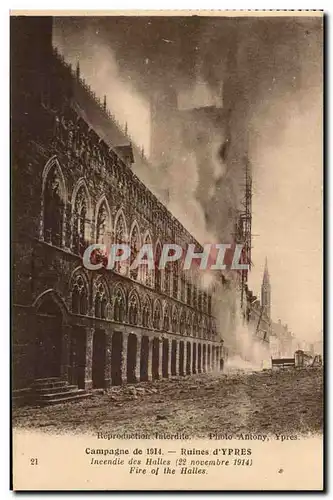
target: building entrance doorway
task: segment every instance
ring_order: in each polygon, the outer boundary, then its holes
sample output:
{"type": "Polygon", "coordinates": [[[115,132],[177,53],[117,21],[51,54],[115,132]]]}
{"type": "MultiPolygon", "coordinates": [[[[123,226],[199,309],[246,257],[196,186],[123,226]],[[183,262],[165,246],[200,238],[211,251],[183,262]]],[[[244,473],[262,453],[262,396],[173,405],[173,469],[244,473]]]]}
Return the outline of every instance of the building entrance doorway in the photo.
{"type": "Polygon", "coordinates": [[[61,359],[62,325],[62,313],[59,307],[51,297],[47,297],[38,309],[37,318],[36,359],[35,368],[35,378],[43,378],[60,377],[61,359]]]}

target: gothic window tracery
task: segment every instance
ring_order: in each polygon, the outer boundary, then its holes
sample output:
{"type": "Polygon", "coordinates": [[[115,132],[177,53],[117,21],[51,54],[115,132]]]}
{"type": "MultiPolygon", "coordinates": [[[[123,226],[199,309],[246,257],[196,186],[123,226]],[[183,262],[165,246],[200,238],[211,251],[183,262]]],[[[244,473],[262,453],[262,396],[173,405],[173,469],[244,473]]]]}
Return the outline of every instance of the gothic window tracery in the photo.
{"type": "Polygon", "coordinates": [[[74,314],[78,314],[87,315],[88,305],[87,295],[88,297],[86,286],[84,280],[82,276],[78,275],[73,283],[72,290],[72,311],[74,314]]]}
{"type": "Polygon", "coordinates": [[[186,332],[186,316],[185,311],[182,311],[180,317],[180,334],[184,335],[186,332]]]}
{"type": "Polygon", "coordinates": [[[187,303],[188,305],[192,305],[192,287],[190,282],[187,282],[187,303]]]}
{"type": "Polygon", "coordinates": [[[162,271],[163,270],[159,269],[159,264],[162,252],[160,243],[158,243],[156,247],[155,256],[155,286],[157,291],[161,291],[162,281],[162,271]]]}
{"type": "Polygon", "coordinates": [[[178,298],[179,272],[179,267],[177,262],[174,262],[173,265],[173,270],[172,274],[173,278],[173,282],[172,291],[173,297],[177,299],[178,298]]]}
{"type": "Polygon", "coordinates": [[[73,236],[73,251],[81,255],[82,255],[85,249],[86,245],[85,234],[86,230],[87,216],[87,204],[86,195],[83,187],[81,187],[75,199],[74,213],[73,236]]]}
{"type": "Polygon", "coordinates": [[[142,323],[144,327],[150,327],[151,319],[151,307],[150,302],[148,297],[146,297],[142,309],[142,323]]]}
{"type": "MultiPolygon", "coordinates": [[[[126,226],[125,221],[123,214],[120,214],[120,215],[117,220],[116,224],[115,233],[115,239],[117,244],[126,244],[127,242],[126,226]]],[[[120,273],[121,274],[126,274],[127,272],[127,262],[123,261],[118,262],[117,261],[116,264],[115,268],[116,272],[120,273]]]]}
{"type": "Polygon", "coordinates": [[[195,309],[197,306],[197,290],[196,285],[193,285],[192,288],[192,304],[195,309]]]}
{"type": "Polygon", "coordinates": [[[198,325],[199,318],[197,318],[194,314],[192,323],[193,325],[193,336],[196,337],[198,336],[199,323],[198,325]]]}
{"type": "Polygon", "coordinates": [[[165,265],[164,272],[164,292],[169,295],[170,295],[171,276],[172,272],[171,271],[170,263],[168,263],[165,265]]]}
{"type": "Polygon", "coordinates": [[[139,306],[137,295],[134,293],[130,296],[129,303],[128,318],[128,322],[133,325],[137,325],[138,324],[138,320],[139,306]]]}
{"type": "Polygon", "coordinates": [[[114,320],[118,322],[124,322],[125,320],[125,313],[126,307],[124,295],[121,289],[119,287],[116,291],[114,298],[114,320]]]}
{"type": "MultiPolygon", "coordinates": [[[[148,264],[145,264],[141,266],[141,274],[142,278],[141,279],[143,283],[150,287],[152,287],[153,286],[154,270],[150,269],[149,268],[148,264]]],[[[152,245],[152,241],[150,236],[151,235],[147,234],[144,240],[144,245],[152,245]]],[[[148,255],[144,258],[148,259],[148,255]]]]}
{"type": "Polygon", "coordinates": [[[104,286],[101,282],[95,285],[96,288],[94,300],[94,314],[96,318],[106,319],[107,315],[106,316],[107,296],[106,291],[104,286]]]}
{"type": "MultiPolygon", "coordinates": [[[[133,263],[140,249],[140,236],[139,231],[137,225],[135,225],[132,230],[130,240],[130,246],[131,250],[130,259],[130,266],[133,263]]],[[[140,265],[135,269],[130,269],[130,277],[133,279],[137,280],[139,275],[139,269],[140,265]]]]}
{"type": "Polygon", "coordinates": [[[185,277],[183,271],[181,274],[181,289],[180,291],[181,295],[180,300],[183,302],[187,301],[186,300],[186,282],[185,277]]]}
{"type": "Polygon", "coordinates": [[[153,325],[156,330],[160,330],[161,328],[161,316],[162,314],[161,309],[161,305],[159,301],[156,301],[154,309],[153,325]]]}
{"type": "Polygon", "coordinates": [[[206,314],[207,312],[207,292],[203,292],[203,304],[202,308],[203,306],[203,310],[206,314]]]}
{"type": "Polygon", "coordinates": [[[191,313],[189,313],[187,314],[186,325],[186,331],[187,335],[191,336],[192,334],[192,318],[191,313]]]}
{"type": "Polygon", "coordinates": [[[44,197],[43,203],[44,207],[43,219],[44,240],[49,243],[56,246],[61,246],[62,240],[62,232],[64,212],[64,205],[61,186],[61,181],[56,169],[52,168],[49,172],[46,181],[43,195],[44,197]]]}
{"type": "Polygon", "coordinates": [[[169,308],[167,304],[164,309],[163,318],[163,330],[168,331],[170,330],[170,317],[169,308]]]}
{"type": "Polygon", "coordinates": [[[96,225],[96,242],[102,244],[106,244],[107,242],[107,235],[109,224],[109,215],[107,207],[105,200],[101,203],[101,204],[98,211],[96,225]]]}
{"type": "Polygon", "coordinates": [[[178,315],[177,310],[174,306],[172,316],[172,332],[175,333],[178,331],[178,315]]]}
{"type": "Polygon", "coordinates": [[[208,305],[208,314],[212,315],[211,314],[212,310],[212,297],[210,293],[208,295],[208,301],[207,299],[208,305]]]}

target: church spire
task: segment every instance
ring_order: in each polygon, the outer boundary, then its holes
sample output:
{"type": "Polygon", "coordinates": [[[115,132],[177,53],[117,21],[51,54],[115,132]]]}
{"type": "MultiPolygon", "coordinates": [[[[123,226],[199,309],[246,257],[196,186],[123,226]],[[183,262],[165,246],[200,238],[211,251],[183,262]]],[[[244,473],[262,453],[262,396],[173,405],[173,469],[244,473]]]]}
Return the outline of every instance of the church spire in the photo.
{"type": "Polygon", "coordinates": [[[265,265],[263,279],[263,284],[271,285],[270,284],[270,280],[268,268],[267,256],[265,259],[265,265]]]}
{"type": "Polygon", "coordinates": [[[271,313],[271,289],[269,273],[268,269],[267,256],[265,260],[265,265],[262,283],[261,290],[261,303],[263,310],[268,318],[270,319],[271,313]]]}

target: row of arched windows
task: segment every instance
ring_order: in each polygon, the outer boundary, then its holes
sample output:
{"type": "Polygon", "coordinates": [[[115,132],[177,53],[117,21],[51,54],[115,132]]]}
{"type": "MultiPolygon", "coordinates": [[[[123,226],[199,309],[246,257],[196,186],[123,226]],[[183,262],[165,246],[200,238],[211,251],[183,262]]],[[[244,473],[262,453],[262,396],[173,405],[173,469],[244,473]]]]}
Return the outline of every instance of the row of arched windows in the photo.
{"type": "MultiPolygon", "coordinates": [[[[103,279],[97,279],[94,284],[93,289],[93,306],[91,314],[97,318],[132,324],[163,331],[203,337],[208,339],[212,337],[213,326],[208,318],[175,306],[171,308],[167,302],[157,299],[153,302],[146,294],[140,302],[138,294],[134,289],[130,292],[127,300],[123,287],[119,284],[114,287],[114,293],[110,297],[107,286],[103,279]]],[[[77,273],[71,283],[71,303],[72,313],[76,314],[85,315],[89,314],[88,305],[88,284],[87,280],[83,274],[77,273]]]]}
{"type": "MultiPolygon", "coordinates": [[[[184,272],[180,272],[178,263],[169,264],[164,270],[160,270],[156,264],[154,270],[150,270],[147,265],[140,266],[136,269],[130,269],[130,264],[132,264],[142,244],[152,244],[152,238],[148,232],[141,236],[138,224],[134,222],[128,236],[126,220],[123,211],[119,210],[115,218],[115,225],[112,225],[110,208],[105,195],[100,199],[94,212],[88,189],[84,180],[80,179],[73,191],[69,224],[71,235],[70,244],[71,250],[78,255],[83,255],[84,251],[92,241],[107,245],[113,242],[120,244],[129,242],[131,249],[130,262],[117,262],[115,271],[156,289],[204,312],[211,313],[210,308],[211,301],[208,293],[200,291],[195,284],[189,282],[184,272]]],[[[55,157],[47,163],[43,173],[41,224],[40,236],[46,242],[60,247],[65,246],[67,221],[66,220],[66,206],[68,206],[68,197],[65,181],[59,163],[55,157]]],[[[162,244],[158,241],[155,246],[154,258],[155,264],[159,262],[162,252],[162,244]]]]}

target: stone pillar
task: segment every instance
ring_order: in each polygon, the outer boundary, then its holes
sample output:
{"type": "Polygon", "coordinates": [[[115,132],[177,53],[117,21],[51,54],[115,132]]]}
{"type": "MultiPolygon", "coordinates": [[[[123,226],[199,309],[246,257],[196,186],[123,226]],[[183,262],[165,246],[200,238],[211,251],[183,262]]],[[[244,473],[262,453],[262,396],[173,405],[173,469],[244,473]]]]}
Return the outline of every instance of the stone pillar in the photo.
{"type": "Polygon", "coordinates": [[[202,369],[203,373],[206,373],[207,371],[207,350],[208,346],[205,342],[203,345],[203,350],[202,365],[202,369]]]}
{"type": "Polygon", "coordinates": [[[153,338],[148,337],[148,365],[147,367],[148,381],[151,381],[153,377],[152,374],[152,365],[153,347],[153,338]]]}
{"type": "Polygon", "coordinates": [[[192,348],[192,355],[191,364],[192,374],[196,374],[197,372],[197,347],[196,342],[193,341],[191,346],[192,348]]]}
{"type": "Polygon", "coordinates": [[[138,334],[137,337],[137,344],[136,357],[135,374],[136,382],[140,382],[140,377],[141,359],[141,338],[142,338],[140,334],[138,334]]]}
{"type": "Polygon", "coordinates": [[[122,343],[121,364],[121,380],[122,384],[126,384],[127,382],[127,360],[128,340],[128,333],[124,332],[122,334],[122,343]]]}
{"type": "Polygon", "coordinates": [[[171,371],[172,362],[171,364],[172,358],[172,340],[170,339],[168,339],[168,377],[170,378],[172,375],[172,369],[171,371]]]}
{"type": "Polygon", "coordinates": [[[211,362],[212,370],[214,373],[215,369],[215,347],[213,344],[211,347],[211,362]]]}
{"type": "Polygon", "coordinates": [[[112,383],[111,378],[111,366],[112,344],[112,338],[113,332],[109,330],[106,330],[105,333],[106,340],[105,359],[104,381],[104,386],[106,389],[111,387],[112,383]]]}
{"type": "Polygon", "coordinates": [[[186,375],[188,375],[192,374],[192,344],[190,341],[186,341],[185,346],[185,354],[186,362],[185,360],[186,371],[186,375]],[[187,360],[189,356],[189,370],[188,372],[188,367],[187,360]]]}
{"type": "MultiPolygon", "coordinates": [[[[199,368],[200,365],[199,360],[199,352],[198,345],[199,347],[199,342],[196,342],[196,372],[197,374],[200,373],[199,368]]],[[[201,357],[201,354],[200,355],[201,357]]]]}
{"type": "Polygon", "coordinates": [[[203,345],[201,341],[199,342],[200,346],[200,359],[198,361],[199,373],[203,373],[203,345]]]}
{"type": "Polygon", "coordinates": [[[179,341],[179,362],[180,360],[179,367],[179,375],[184,376],[186,373],[186,368],[185,370],[186,364],[186,350],[185,343],[184,341],[179,341]],[[183,343],[183,354],[182,363],[181,361],[180,352],[181,346],[181,342],[183,343]]]}
{"type": "Polygon", "coordinates": [[[196,342],[196,372],[197,374],[201,373],[201,365],[199,361],[199,359],[201,356],[201,350],[199,354],[199,342],[196,342]],[[199,355],[200,353],[200,357],[199,355]]]}
{"type": "Polygon", "coordinates": [[[159,338],[159,355],[158,372],[158,378],[161,379],[163,378],[162,364],[163,358],[163,343],[162,338],[159,338]]]}
{"type": "Polygon", "coordinates": [[[61,359],[60,374],[62,379],[66,381],[70,380],[69,379],[70,365],[70,355],[71,337],[71,333],[72,329],[71,325],[64,324],[62,328],[61,351],[61,359]]]}
{"type": "Polygon", "coordinates": [[[180,349],[179,340],[176,340],[176,352],[175,361],[176,359],[175,368],[176,376],[179,376],[180,372],[179,367],[179,351],[180,349]]]}
{"type": "Polygon", "coordinates": [[[92,368],[93,346],[93,338],[95,329],[87,326],[86,331],[86,347],[85,370],[85,381],[84,385],[85,385],[84,389],[88,390],[92,388],[92,368]]]}

